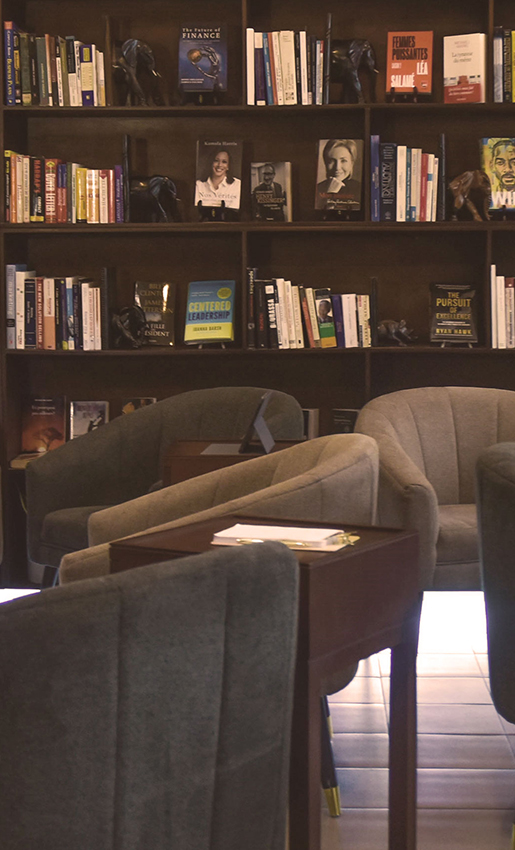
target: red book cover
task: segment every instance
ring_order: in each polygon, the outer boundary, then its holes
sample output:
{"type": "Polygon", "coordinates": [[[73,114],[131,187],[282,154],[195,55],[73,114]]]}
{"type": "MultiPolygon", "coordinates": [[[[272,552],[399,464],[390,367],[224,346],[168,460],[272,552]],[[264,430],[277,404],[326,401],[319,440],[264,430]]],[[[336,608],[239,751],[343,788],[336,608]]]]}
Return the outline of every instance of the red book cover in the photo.
{"type": "Polygon", "coordinates": [[[45,223],[57,223],[57,168],[59,163],[59,159],[47,158],[45,161],[45,223]]]}
{"type": "Polygon", "coordinates": [[[415,87],[420,94],[431,94],[432,87],[433,31],[428,31],[388,32],[387,54],[386,92],[388,92],[393,88],[397,92],[411,92],[415,87]]]}
{"type": "Polygon", "coordinates": [[[421,164],[421,185],[420,208],[420,221],[423,222],[427,221],[427,191],[428,187],[427,183],[428,167],[428,159],[429,155],[426,153],[422,153],[421,164]]]}

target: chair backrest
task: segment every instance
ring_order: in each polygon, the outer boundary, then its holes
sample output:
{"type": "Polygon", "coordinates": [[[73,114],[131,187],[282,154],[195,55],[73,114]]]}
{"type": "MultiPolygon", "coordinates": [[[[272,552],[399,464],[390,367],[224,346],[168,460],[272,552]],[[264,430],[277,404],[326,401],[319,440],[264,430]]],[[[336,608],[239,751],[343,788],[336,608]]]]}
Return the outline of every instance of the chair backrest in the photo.
{"type": "Polygon", "coordinates": [[[515,723],[515,497],[515,442],[493,445],[480,454],[477,464],[477,501],[480,561],[487,617],[488,651],[491,693],[496,708],[510,723],[515,723]]]}
{"type": "Polygon", "coordinates": [[[373,399],[365,405],[359,415],[356,430],[374,437],[380,443],[382,439],[393,439],[398,442],[435,489],[439,504],[462,504],[473,503],[475,499],[475,464],[481,450],[495,443],[515,439],[515,392],[490,388],[462,387],[427,387],[399,391],[373,399]]]}
{"type": "Polygon", "coordinates": [[[125,849],[238,850],[284,850],[290,731],[298,603],[298,566],[296,557],[281,544],[259,544],[208,553],[63,587],[0,606],[0,833],[4,850],[33,847],[60,850],[112,850],[113,845],[125,849]]]}

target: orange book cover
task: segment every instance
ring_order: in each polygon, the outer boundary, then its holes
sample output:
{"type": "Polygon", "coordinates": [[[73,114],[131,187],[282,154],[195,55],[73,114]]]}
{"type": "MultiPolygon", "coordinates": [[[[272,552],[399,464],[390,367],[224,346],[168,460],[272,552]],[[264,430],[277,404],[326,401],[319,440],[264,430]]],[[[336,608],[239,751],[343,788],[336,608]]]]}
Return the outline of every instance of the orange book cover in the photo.
{"type": "Polygon", "coordinates": [[[63,396],[53,398],[28,398],[24,399],[22,414],[22,424],[21,447],[22,453],[42,453],[56,448],[65,442],[65,400],[63,396]]]}
{"type": "Polygon", "coordinates": [[[393,88],[397,92],[411,92],[415,86],[419,94],[430,94],[432,90],[433,31],[408,31],[404,32],[388,32],[387,57],[386,89],[387,93],[393,88]]]}

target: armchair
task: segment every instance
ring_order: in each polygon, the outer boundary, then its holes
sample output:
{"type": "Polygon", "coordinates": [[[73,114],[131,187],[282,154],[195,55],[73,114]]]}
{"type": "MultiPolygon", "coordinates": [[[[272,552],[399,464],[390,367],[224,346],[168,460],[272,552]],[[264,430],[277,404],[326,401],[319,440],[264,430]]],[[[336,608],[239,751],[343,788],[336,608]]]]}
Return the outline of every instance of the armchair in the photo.
{"type": "Polygon", "coordinates": [[[460,387],[430,387],[404,390],[375,398],[364,406],[357,419],[356,432],[372,436],[379,445],[380,469],[378,504],[378,520],[381,525],[417,529],[420,541],[420,589],[479,590],[480,584],[475,497],[475,466],[479,453],[490,445],[507,440],[515,440],[515,392],[490,388],[460,387]]]}
{"type": "MultiPolygon", "coordinates": [[[[85,548],[88,544],[87,531],[88,519],[95,512],[106,506],[119,504],[145,494],[159,480],[164,454],[172,442],[185,439],[226,440],[242,438],[265,389],[253,387],[222,387],[191,391],[180,394],[116,419],[99,429],[69,442],[32,462],[26,469],[28,554],[30,561],[57,568],[64,554],[85,548]]],[[[303,435],[303,418],[300,406],[292,396],[275,391],[264,416],[275,439],[300,440],[303,435]]]]}

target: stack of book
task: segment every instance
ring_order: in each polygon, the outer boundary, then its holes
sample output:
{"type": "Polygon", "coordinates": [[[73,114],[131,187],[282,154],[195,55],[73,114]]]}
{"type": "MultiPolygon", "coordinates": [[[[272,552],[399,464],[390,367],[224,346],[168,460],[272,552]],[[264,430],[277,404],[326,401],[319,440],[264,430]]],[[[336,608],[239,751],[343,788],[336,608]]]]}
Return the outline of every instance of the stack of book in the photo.
{"type": "Polygon", "coordinates": [[[109,318],[108,295],[110,270],[103,268],[100,283],[84,277],[39,277],[34,270],[28,270],[25,264],[7,264],[6,269],[6,318],[7,332],[6,345],[7,349],[94,350],[109,348],[109,318]]]}
{"type": "Polygon", "coordinates": [[[433,222],[437,220],[440,158],[432,153],[426,153],[421,149],[395,143],[381,142],[379,135],[372,135],[371,141],[371,221],[424,222],[433,222]]]}
{"type": "Polygon", "coordinates": [[[23,31],[12,21],[4,21],[4,68],[6,105],[41,106],[106,106],[106,93],[104,55],[94,44],[84,44],[72,35],[64,37],[47,34],[40,36],[23,31]]]}
{"type": "Polygon", "coordinates": [[[300,31],[286,30],[267,32],[258,32],[248,27],[246,33],[247,61],[247,104],[260,106],[271,105],[322,105],[329,102],[329,75],[330,21],[328,21],[326,39],[320,39],[310,35],[304,30],[300,31]]]}
{"type": "Polygon", "coordinates": [[[247,317],[248,347],[262,349],[345,348],[371,347],[370,297],[366,295],[332,293],[329,288],[319,289],[294,284],[285,278],[259,279],[257,268],[247,268],[247,317]]]}
{"type": "Polygon", "coordinates": [[[11,150],[4,150],[5,189],[5,221],[13,223],[43,222],[48,224],[65,223],[81,223],[100,224],[119,223],[124,221],[124,176],[122,165],[104,169],[88,168],[73,162],[65,162],[59,159],[23,155],[11,150]]]}
{"type": "Polygon", "coordinates": [[[494,102],[498,103],[507,102],[515,102],[515,87],[514,83],[515,69],[515,32],[510,29],[500,26],[494,28],[493,45],[493,84],[494,102]]]}
{"type": "Polygon", "coordinates": [[[492,348],[501,349],[515,349],[515,278],[497,274],[496,264],[492,264],[491,269],[491,332],[492,348]]]}

